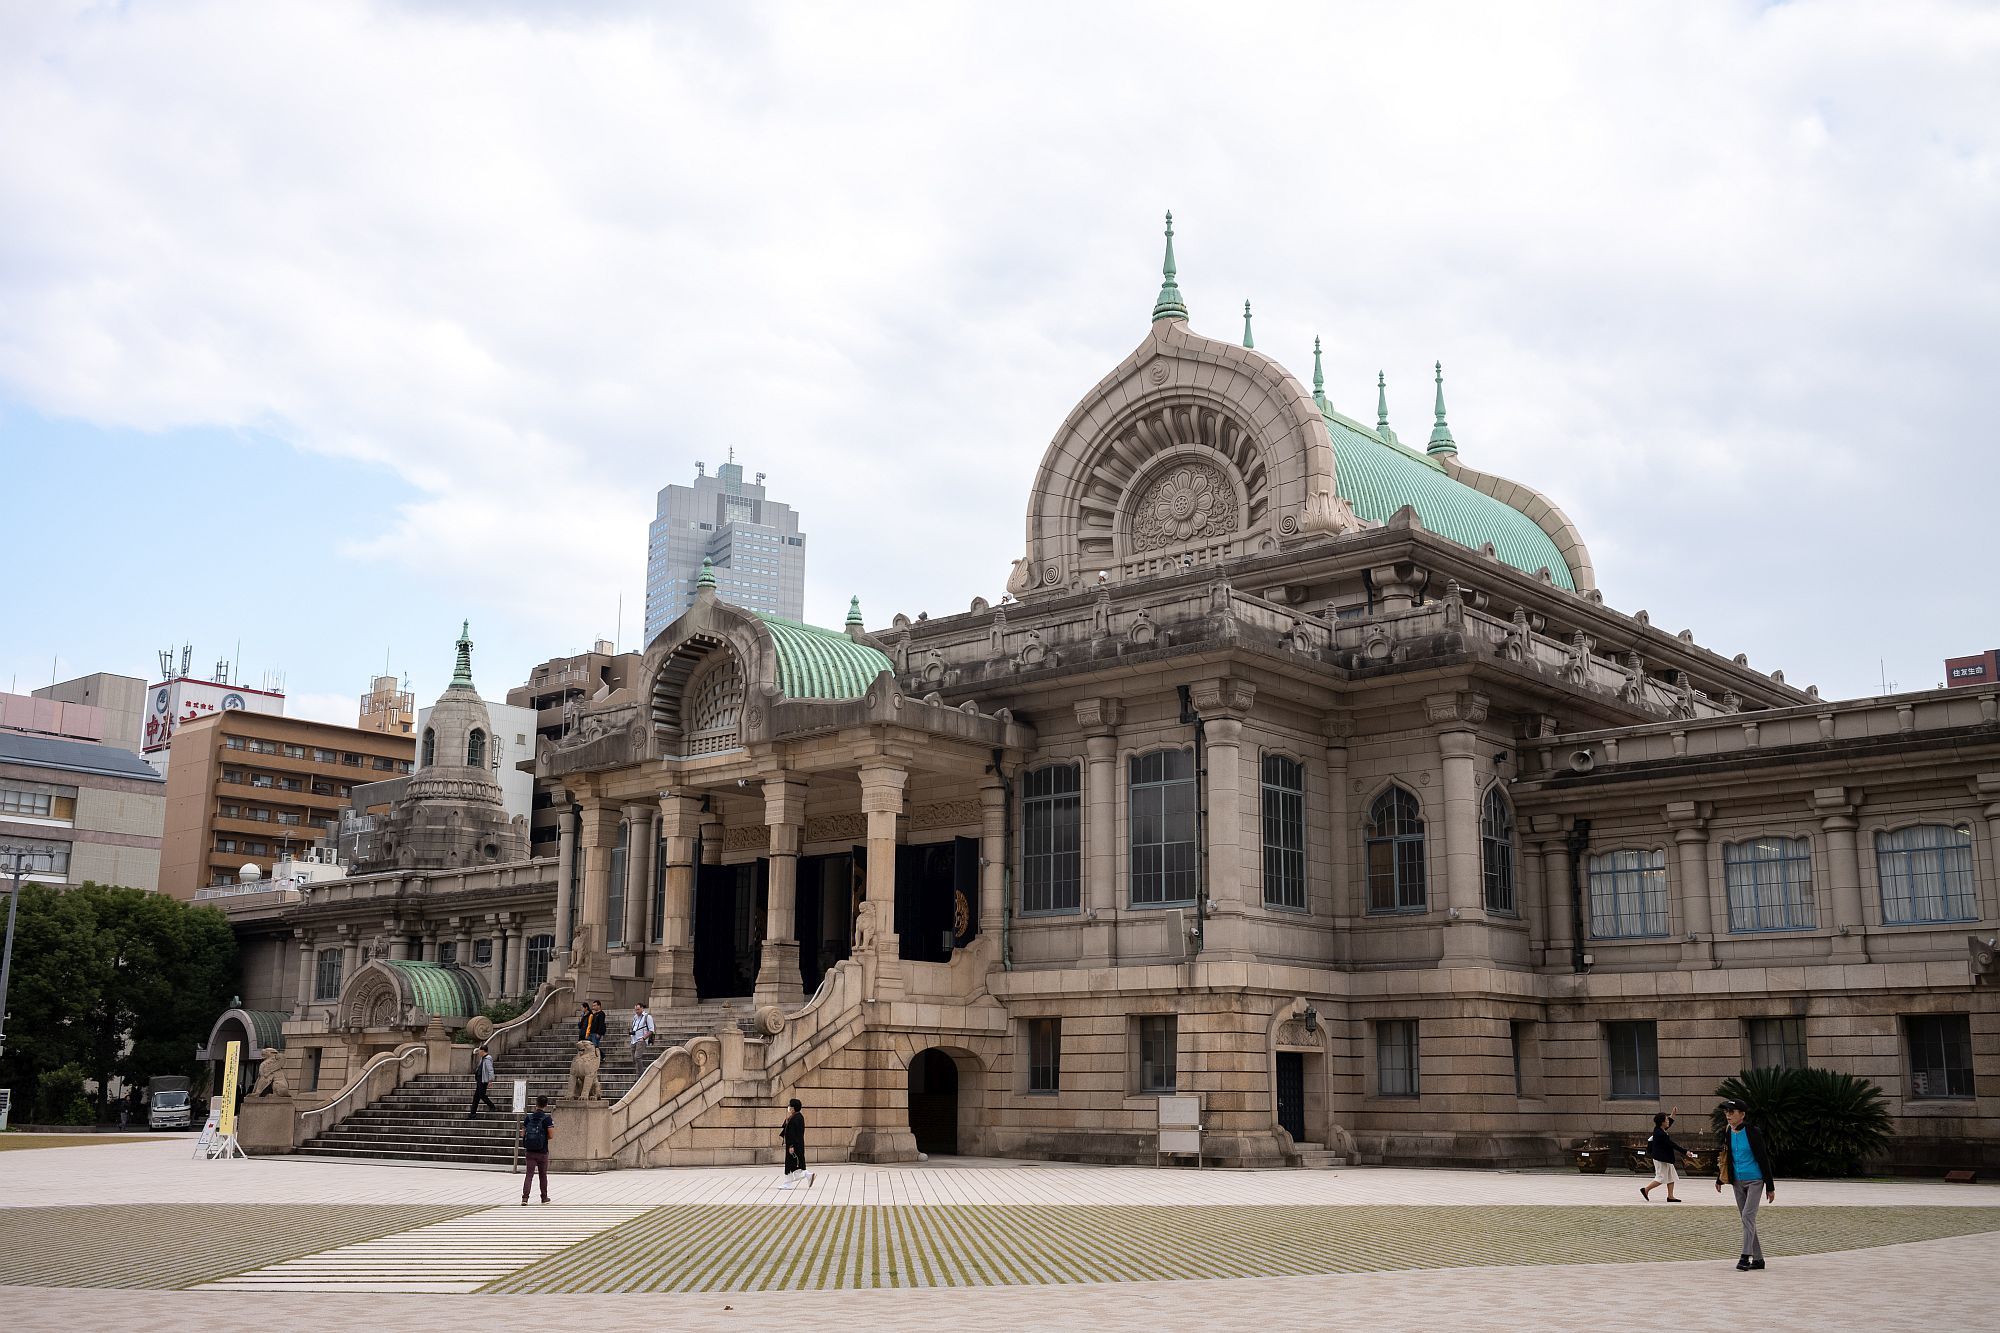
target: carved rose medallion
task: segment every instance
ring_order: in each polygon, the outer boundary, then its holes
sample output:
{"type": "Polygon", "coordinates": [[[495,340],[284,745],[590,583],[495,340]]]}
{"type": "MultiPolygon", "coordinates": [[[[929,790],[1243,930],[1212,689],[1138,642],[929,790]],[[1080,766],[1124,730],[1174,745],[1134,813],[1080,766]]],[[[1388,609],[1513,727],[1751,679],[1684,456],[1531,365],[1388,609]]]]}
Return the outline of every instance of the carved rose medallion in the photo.
{"type": "Polygon", "coordinates": [[[1233,486],[1217,468],[1203,463],[1186,463],[1168,469],[1147,488],[1132,512],[1132,549],[1138,553],[1235,531],[1239,523],[1233,486]]]}

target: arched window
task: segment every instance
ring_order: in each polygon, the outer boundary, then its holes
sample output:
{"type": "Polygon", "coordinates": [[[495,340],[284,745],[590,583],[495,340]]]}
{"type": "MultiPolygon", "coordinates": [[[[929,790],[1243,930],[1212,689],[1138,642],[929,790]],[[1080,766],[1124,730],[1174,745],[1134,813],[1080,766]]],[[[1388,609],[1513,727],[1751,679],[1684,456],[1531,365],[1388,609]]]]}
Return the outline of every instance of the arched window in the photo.
{"type": "Polygon", "coordinates": [[[1515,889],[1515,825],[1512,810],[1505,796],[1497,784],[1489,789],[1482,805],[1481,824],[1481,844],[1485,907],[1488,912],[1512,916],[1518,913],[1515,889]]]}
{"type": "Polygon", "coordinates": [[[436,736],[434,728],[426,727],[423,734],[422,751],[422,765],[426,767],[434,765],[436,760],[436,736]]]}
{"type": "Polygon", "coordinates": [[[481,768],[485,767],[486,747],[486,736],[482,729],[475,728],[468,734],[466,765],[472,768],[481,768]]]}
{"type": "Polygon", "coordinates": [[[723,752],[740,746],[740,724],[745,692],[744,677],[734,657],[725,654],[694,682],[684,714],[684,734],[685,752],[691,755],[723,752]]]}
{"type": "Polygon", "coordinates": [[[606,909],[606,946],[610,947],[624,944],[625,907],[627,888],[627,873],[632,830],[629,821],[621,821],[618,827],[617,841],[612,849],[606,909]]]}
{"type": "Polygon", "coordinates": [[[1307,909],[1305,874],[1305,828],[1304,805],[1305,775],[1303,765],[1280,754],[1265,754],[1261,762],[1261,811],[1263,846],[1263,902],[1268,907],[1302,911],[1307,909]]]}
{"type": "Polygon", "coordinates": [[[1418,798],[1399,786],[1392,786],[1371,805],[1366,831],[1368,913],[1422,912],[1426,906],[1424,823],[1418,798]]]}
{"type": "Polygon", "coordinates": [[[1974,879],[1971,831],[1965,826],[1919,825],[1875,835],[1884,923],[1897,924],[1976,920],[1978,916],[1974,879]]]}
{"type": "Polygon", "coordinates": [[[1813,929],[1816,924],[1811,878],[1811,847],[1806,838],[1767,837],[1724,845],[1723,860],[1731,933],[1813,929]]]}

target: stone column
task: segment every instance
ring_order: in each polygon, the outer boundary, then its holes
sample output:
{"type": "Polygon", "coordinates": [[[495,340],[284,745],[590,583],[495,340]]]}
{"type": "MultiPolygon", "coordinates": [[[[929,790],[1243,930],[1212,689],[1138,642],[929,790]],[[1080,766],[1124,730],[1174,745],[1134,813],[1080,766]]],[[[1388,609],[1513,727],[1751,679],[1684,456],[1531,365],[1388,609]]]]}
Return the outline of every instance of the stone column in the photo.
{"type": "Polygon", "coordinates": [[[559,829],[556,922],[558,964],[566,975],[568,952],[572,943],[570,921],[574,899],[578,817],[575,810],[568,805],[570,798],[566,791],[558,790],[553,797],[563,807],[558,817],[559,829]]]}
{"type": "MultiPolygon", "coordinates": [[[[794,776],[779,774],[762,780],[768,836],[767,922],[752,1003],[760,1007],[773,1004],[793,1008],[803,1002],[796,920],[796,891],[798,860],[803,839],[807,784],[794,776]]],[[[871,835],[871,873],[873,858],[871,835]]]]}
{"type": "Polygon", "coordinates": [[[1516,831],[1519,861],[1516,889],[1516,909],[1527,930],[1527,954],[1530,967],[1537,965],[1540,950],[1546,943],[1543,902],[1544,888],[1541,842],[1527,839],[1522,823],[1517,818],[1516,831]]]}
{"type": "Polygon", "coordinates": [[[1539,815],[1532,819],[1533,830],[1546,838],[1543,860],[1544,966],[1566,968],[1572,965],[1571,956],[1574,948],[1573,911],[1570,880],[1570,858],[1563,821],[1559,816],[1539,815]]]}
{"type": "Polygon", "coordinates": [[[471,920],[466,917],[453,918],[453,924],[456,930],[456,965],[468,969],[473,968],[473,929],[471,920]]]}
{"type": "Polygon", "coordinates": [[[1684,935],[1683,962],[1710,966],[1714,957],[1711,893],[1707,861],[1709,837],[1706,826],[1713,806],[1706,802],[1671,802],[1663,813],[1674,833],[1677,857],[1676,876],[1681,931],[1684,935]]]}
{"type": "Polygon", "coordinates": [[[582,901],[578,926],[586,958],[579,979],[579,999],[595,998],[610,1001],[607,942],[608,936],[609,884],[612,857],[618,838],[620,818],[619,807],[598,798],[586,802],[581,822],[583,860],[582,901]]]}
{"type": "Polygon", "coordinates": [[[1354,830],[1349,787],[1349,741],[1352,731],[1352,720],[1346,713],[1329,713],[1326,717],[1326,761],[1328,774],[1329,866],[1330,914],[1338,920],[1361,916],[1363,906],[1354,890],[1356,881],[1352,858],[1356,835],[1354,830]]]}
{"type": "Polygon", "coordinates": [[[1245,828],[1246,808],[1256,810],[1259,787],[1254,781],[1246,782],[1242,745],[1243,722],[1255,699],[1255,686],[1226,677],[1197,682],[1190,691],[1191,702],[1203,721],[1206,810],[1206,863],[1203,870],[1203,887],[1214,908],[1203,952],[1244,946],[1243,939],[1218,939],[1213,929],[1215,915],[1238,916],[1251,905],[1261,905],[1261,867],[1254,852],[1261,847],[1261,838],[1251,838],[1245,828]]]}
{"type": "Polygon", "coordinates": [[[903,812],[908,772],[900,763],[878,759],[862,766],[859,771],[862,794],[862,810],[866,819],[867,897],[879,998],[900,994],[899,938],[895,929],[896,861],[899,819],[903,812]]]}
{"type": "Polygon", "coordinates": [[[393,960],[409,960],[409,935],[402,922],[393,919],[384,921],[383,928],[389,939],[389,957],[393,960]]]}
{"type": "Polygon", "coordinates": [[[1988,874],[1978,873],[1976,852],[1974,859],[1974,880],[1978,896],[1975,909],[1982,920],[1989,919],[1995,914],[1994,872],[2000,872],[2000,773],[1983,773],[1976,776],[1969,785],[1975,797],[1985,801],[1982,812],[1987,826],[1988,874]]]}
{"type": "Polygon", "coordinates": [[[341,978],[343,987],[352,979],[361,965],[361,944],[358,931],[351,925],[344,925],[340,927],[343,944],[343,962],[341,978]]]}
{"type": "Polygon", "coordinates": [[[294,1019],[305,1018],[314,999],[316,957],[313,940],[307,931],[301,928],[294,931],[298,942],[299,972],[294,1019]]]}
{"type": "Polygon", "coordinates": [[[1104,698],[1083,700],[1076,705],[1076,717],[1086,736],[1086,757],[1083,786],[1083,902],[1087,916],[1095,923],[1086,934],[1084,949],[1087,961],[1109,961],[1111,936],[1121,899],[1117,874],[1117,788],[1118,750],[1116,732],[1124,710],[1120,700],[1104,698]]]}
{"type": "Polygon", "coordinates": [[[696,846],[702,818],[699,801],[671,791],[660,793],[659,806],[664,843],[665,898],[661,953],[654,970],[651,1004],[658,1010],[697,1002],[694,980],[692,927],[694,907],[696,846]]]}
{"type": "Polygon", "coordinates": [[[505,949],[503,971],[503,994],[509,997],[521,996],[525,982],[525,928],[518,917],[509,917],[504,926],[505,949]]]}
{"type": "Polygon", "coordinates": [[[1444,853],[1446,925],[1444,952],[1446,959],[1471,961],[1492,956],[1485,934],[1478,781],[1476,763],[1480,740],[1477,728],[1486,718],[1489,703],[1483,695],[1460,693],[1429,696],[1426,701],[1431,722],[1441,727],[1436,737],[1442,773],[1440,811],[1431,828],[1441,828],[1444,853]]]}
{"type": "Polygon", "coordinates": [[[1856,810],[1861,792],[1840,787],[1815,789],[1810,797],[1813,807],[1819,811],[1825,844],[1831,918],[1826,924],[1835,931],[1831,954],[1842,961],[1866,961],[1866,923],[1862,897],[1856,810]]]}
{"type": "Polygon", "coordinates": [[[652,897],[653,867],[656,836],[653,822],[657,812],[655,802],[626,804],[624,811],[628,826],[627,877],[622,948],[629,954],[644,954],[650,935],[647,926],[652,897]]]}
{"type": "MultiPolygon", "coordinates": [[[[997,775],[990,775],[978,789],[981,805],[979,930],[982,938],[999,933],[1006,909],[1005,897],[1007,792],[997,775]]],[[[998,939],[989,957],[998,958],[998,939]]]]}

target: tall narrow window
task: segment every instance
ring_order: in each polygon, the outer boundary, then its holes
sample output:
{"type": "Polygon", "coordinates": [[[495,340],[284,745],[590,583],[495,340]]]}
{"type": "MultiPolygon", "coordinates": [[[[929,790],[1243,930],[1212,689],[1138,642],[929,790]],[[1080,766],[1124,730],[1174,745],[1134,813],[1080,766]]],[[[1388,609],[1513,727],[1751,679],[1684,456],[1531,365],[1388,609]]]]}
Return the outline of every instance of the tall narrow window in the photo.
{"type": "Polygon", "coordinates": [[[338,1001],[342,980],[343,956],[339,948],[321,950],[317,951],[314,996],[316,1001],[338,1001]]]}
{"type": "Polygon", "coordinates": [[[1615,1099],[1657,1098],[1659,1094],[1659,1077],[1656,1028],[1652,1021],[1608,1022],[1605,1027],[1611,1078],[1610,1096],[1615,1099]]]}
{"type": "Polygon", "coordinates": [[[1911,1073],[1909,1095],[1914,1099],[1969,1098],[1974,1096],[1974,1080],[1968,1014],[1939,1014],[1906,1017],[1905,1022],[1909,1045],[1911,1073]]]}
{"type": "Polygon", "coordinates": [[[1600,939],[1654,937],[1667,935],[1669,927],[1664,853],[1658,849],[1611,850],[1589,858],[1588,877],[1592,937],[1600,939]]]}
{"type": "Polygon", "coordinates": [[[1810,843],[1804,838],[1769,837],[1724,845],[1723,857],[1731,932],[1738,933],[1813,929],[1817,921],[1812,893],[1810,843]]]}
{"type": "Polygon", "coordinates": [[[1485,908],[1490,913],[1512,916],[1518,913],[1515,890],[1515,827],[1513,813],[1508,801],[1497,784],[1489,789],[1482,804],[1481,823],[1481,850],[1485,908]]]}
{"type": "Polygon", "coordinates": [[[1418,1025],[1416,1020],[1378,1020],[1376,1024],[1378,1092],[1382,1097],[1417,1097],[1421,1095],[1418,1025]]]}
{"type": "Polygon", "coordinates": [[[1795,1017],[1750,1018],[1747,1026],[1751,1057],[1750,1067],[1754,1069],[1802,1069],[1807,1067],[1805,1023],[1803,1018],[1795,1017]]]}
{"type": "Polygon", "coordinates": [[[434,728],[426,727],[423,733],[422,748],[422,764],[426,767],[434,765],[436,761],[436,736],[434,728]]]}
{"type": "Polygon", "coordinates": [[[1368,873],[1369,913],[1420,912],[1425,909],[1425,828],[1416,796],[1398,786],[1393,786],[1374,801],[1368,816],[1366,845],[1368,873]]]}
{"type": "Polygon", "coordinates": [[[1884,920],[1888,925],[1975,920],[1978,915],[1974,883],[1971,831],[1966,826],[1918,825],[1875,836],[1884,920]]]}
{"type": "Polygon", "coordinates": [[[1177,1086],[1177,1017],[1169,1015],[1143,1017],[1137,1020],[1139,1067],[1139,1091],[1143,1093],[1174,1092],[1177,1086]]]}
{"type": "Polygon", "coordinates": [[[1196,786],[1192,753],[1184,748],[1133,757],[1130,761],[1130,892],[1133,905],[1193,903],[1197,884],[1195,816],[1196,786]]]}
{"type": "Polygon", "coordinates": [[[1044,1017],[1025,1020],[1028,1049],[1028,1091],[1034,1093],[1054,1093],[1059,1091],[1060,1077],[1060,1018],[1044,1017]]]}
{"type": "Polygon", "coordinates": [[[667,869],[666,860],[666,839],[661,835],[656,841],[653,862],[652,910],[651,943],[658,944],[664,943],[664,930],[667,869]]]}
{"type": "Polygon", "coordinates": [[[468,735],[466,765],[472,768],[484,768],[486,760],[486,736],[483,730],[474,727],[468,735]]]}
{"type": "Polygon", "coordinates": [[[554,951],[554,936],[550,934],[537,934],[527,939],[525,987],[527,992],[532,994],[547,980],[554,951]]]}
{"type": "Polygon", "coordinates": [[[609,875],[605,946],[612,948],[624,944],[623,935],[631,827],[628,821],[620,821],[617,840],[612,851],[609,875]]]}
{"type": "Polygon", "coordinates": [[[1262,761],[1263,894],[1266,907],[1303,911],[1307,909],[1305,861],[1304,767],[1286,756],[1267,754],[1262,761]]]}
{"type": "Polygon", "coordinates": [[[1526,1068],[1525,1049],[1528,1037],[1528,1022],[1516,1020],[1509,1023],[1510,1048],[1515,1096],[1519,1098],[1527,1097],[1525,1076],[1526,1068]]]}
{"type": "Polygon", "coordinates": [[[1025,914],[1079,911],[1081,907],[1080,782],[1077,764],[1057,764],[1030,771],[1022,777],[1022,910],[1025,914]]]}

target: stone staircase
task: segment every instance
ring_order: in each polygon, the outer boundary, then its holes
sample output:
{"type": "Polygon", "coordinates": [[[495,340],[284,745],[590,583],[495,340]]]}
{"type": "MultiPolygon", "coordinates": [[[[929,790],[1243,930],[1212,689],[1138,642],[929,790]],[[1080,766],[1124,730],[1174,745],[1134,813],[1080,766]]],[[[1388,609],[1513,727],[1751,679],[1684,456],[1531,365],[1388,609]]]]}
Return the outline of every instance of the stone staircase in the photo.
{"type": "MultiPolygon", "coordinates": [[[[526,1078],[529,1107],[537,1096],[559,1097],[565,1092],[576,1039],[574,1018],[563,1018],[495,1062],[495,1081],[488,1091],[500,1111],[482,1109],[477,1119],[466,1119],[473,1090],[471,1046],[463,1048],[463,1072],[419,1075],[295,1150],[304,1156],[437,1163],[473,1166],[506,1166],[513,1161],[519,1123],[511,1111],[512,1082],[526,1078]]],[[[671,1047],[749,1017],[749,1008],[711,1003],[655,1014],[656,1041],[635,1051],[629,1045],[630,1011],[609,1012],[599,1075],[607,1102],[617,1102],[659,1056],[671,1047]]]]}

